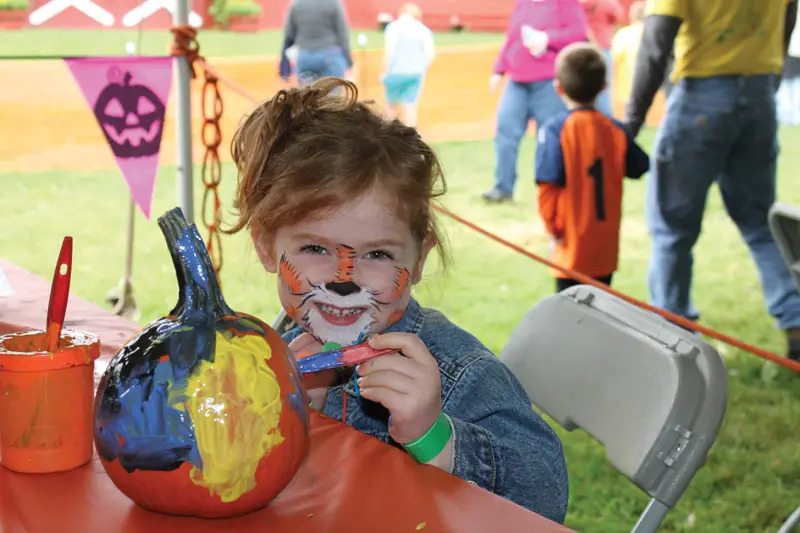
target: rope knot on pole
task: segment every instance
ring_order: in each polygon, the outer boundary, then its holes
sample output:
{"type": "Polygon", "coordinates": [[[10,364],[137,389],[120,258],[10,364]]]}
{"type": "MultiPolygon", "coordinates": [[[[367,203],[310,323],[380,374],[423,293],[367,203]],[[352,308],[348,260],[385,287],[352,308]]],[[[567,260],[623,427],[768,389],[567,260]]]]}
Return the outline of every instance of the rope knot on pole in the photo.
{"type": "Polygon", "coordinates": [[[179,25],[171,28],[170,30],[173,35],[174,39],[170,46],[170,54],[173,56],[185,56],[190,68],[192,78],[196,78],[195,63],[198,59],[203,59],[199,54],[199,44],[197,40],[197,29],[189,25],[179,25]]]}

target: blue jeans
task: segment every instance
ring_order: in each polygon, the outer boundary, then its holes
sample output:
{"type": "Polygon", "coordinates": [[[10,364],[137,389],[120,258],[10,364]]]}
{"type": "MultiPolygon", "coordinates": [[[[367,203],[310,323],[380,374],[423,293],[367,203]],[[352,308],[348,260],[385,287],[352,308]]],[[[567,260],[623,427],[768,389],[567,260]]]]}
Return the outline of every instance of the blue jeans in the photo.
{"type": "Polygon", "coordinates": [[[666,116],[657,134],[646,193],[646,216],[653,243],[649,274],[649,290],[652,304],[694,320],[700,316],[690,299],[693,258],[692,249],[699,235],[708,191],[714,180],[718,184],[726,210],[738,228],[757,266],[769,312],[776,317],[781,328],[800,327],[800,297],[768,227],[768,211],[775,199],[777,146],[775,102],[774,94],[778,76],[721,76],[680,80],[668,99],[666,116]]]}
{"type": "Polygon", "coordinates": [[[566,110],[566,108],[554,89],[552,79],[529,83],[508,82],[501,97],[498,108],[495,144],[496,157],[495,180],[495,189],[508,194],[513,193],[517,177],[517,162],[520,142],[532,117],[539,126],[566,110]]]}
{"type": "Polygon", "coordinates": [[[595,103],[595,109],[609,117],[613,117],[613,111],[611,99],[613,72],[613,62],[610,50],[606,49],[601,49],[606,65],[606,87],[597,97],[595,103]]]}
{"type": "Polygon", "coordinates": [[[347,67],[345,58],[342,51],[338,46],[315,50],[299,49],[296,64],[296,70],[298,74],[298,79],[300,86],[305,85],[323,77],[343,77],[347,67]]]}

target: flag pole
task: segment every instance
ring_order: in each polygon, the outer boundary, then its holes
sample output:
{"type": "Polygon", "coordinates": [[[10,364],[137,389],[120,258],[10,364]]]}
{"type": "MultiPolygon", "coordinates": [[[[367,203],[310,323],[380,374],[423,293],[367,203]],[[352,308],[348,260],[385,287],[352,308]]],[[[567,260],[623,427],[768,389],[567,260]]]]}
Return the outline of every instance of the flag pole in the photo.
{"type": "MultiPolygon", "coordinates": [[[[136,206],[134,198],[130,193],[128,212],[126,238],[125,267],[123,276],[119,283],[107,293],[106,300],[113,305],[113,312],[118,315],[136,321],[141,317],[133,292],[132,276],[134,233],[134,227],[136,212],[136,206]]],[[[130,41],[126,43],[126,51],[128,55],[141,55],[141,19],[139,25],[139,36],[136,42],[130,41]]]]}
{"type": "MultiPolygon", "coordinates": [[[[185,55],[178,55],[174,58],[177,75],[176,108],[175,112],[177,135],[178,191],[177,189],[178,202],[188,223],[193,223],[192,151],[191,142],[191,71],[185,55]]],[[[173,25],[178,26],[186,26],[189,22],[189,0],[175,0],[176,4],[173,14],[173,25]]]]}

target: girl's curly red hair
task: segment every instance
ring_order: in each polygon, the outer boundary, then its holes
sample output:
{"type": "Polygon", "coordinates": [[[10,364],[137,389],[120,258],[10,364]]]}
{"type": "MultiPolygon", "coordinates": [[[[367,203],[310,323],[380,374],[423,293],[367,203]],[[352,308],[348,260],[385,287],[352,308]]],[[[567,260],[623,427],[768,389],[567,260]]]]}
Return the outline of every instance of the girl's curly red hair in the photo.
{"type": "Polygon", "coordinates": [[[302,88],[280,90],[271,99],[260,104],[241,124],[232,138],[232,155],[238,170],[238,185],[235,206],[239,212],[238,221],[225,233],[234,233],[245,227],[257,226],[260,235],[271,236],[281,227],[295,224],[312,216],[319,216],[377,186],[395,199],[399,217],[407,221],[412,234],[420,243],[433,240],[444,260],[443,237],[431,207],[431,201],[445,192],[446,186],[438,158],[416,130],[396,120],[388,121],[359,99],[356,87],[352,82],[337,78],[324,78],[302,88]]]}

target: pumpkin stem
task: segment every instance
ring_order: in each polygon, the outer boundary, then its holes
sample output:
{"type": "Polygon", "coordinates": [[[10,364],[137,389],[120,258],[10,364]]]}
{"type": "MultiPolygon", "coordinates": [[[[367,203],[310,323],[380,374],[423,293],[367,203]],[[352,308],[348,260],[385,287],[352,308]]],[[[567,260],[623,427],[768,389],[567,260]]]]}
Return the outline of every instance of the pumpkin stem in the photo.
{"type": "Polygon", "coordinates": [[[210,319],[235,314],[223,299],[218,279],[206,247],[195,225],[187,223],[180,208],[176,207],[159,217],[158,223],[165,237],[170,254],[172,258],[179,284],[179,300],[170,315],[175,316],[196,315],[198,311],[212,315],[210,319]]]}

